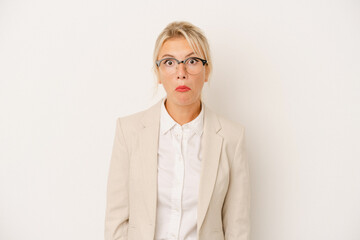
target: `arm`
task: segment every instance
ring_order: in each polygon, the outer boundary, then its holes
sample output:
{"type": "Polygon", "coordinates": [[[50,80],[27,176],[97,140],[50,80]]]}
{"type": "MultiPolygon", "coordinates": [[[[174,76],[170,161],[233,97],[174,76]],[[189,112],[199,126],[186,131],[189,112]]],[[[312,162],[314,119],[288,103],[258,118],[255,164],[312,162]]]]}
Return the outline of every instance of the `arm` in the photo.
{"type": "Polygon", "coordinates": [[[127,234],[129,214],[128,203],[128,194],[129,196],[128,187],[129,163],[128,151],[126,145],[124,136],[122,131],[120,119],[118,117],[116,125],[116,131],[114,139],[109,172],[107,186],[107,197],[105,223],[105,240],[127,240],[127,234]]]}
{"type": "Polygon", "coordinates": [[[227,194],[225,198],[222,213],[223,222],[225,237],[226,240],[250,240],[250,182],[248,161],[244,149],[244,130],[243,130],[237,144],[234,157],[231,164],[230,169],[229,184],[227,194]]]}

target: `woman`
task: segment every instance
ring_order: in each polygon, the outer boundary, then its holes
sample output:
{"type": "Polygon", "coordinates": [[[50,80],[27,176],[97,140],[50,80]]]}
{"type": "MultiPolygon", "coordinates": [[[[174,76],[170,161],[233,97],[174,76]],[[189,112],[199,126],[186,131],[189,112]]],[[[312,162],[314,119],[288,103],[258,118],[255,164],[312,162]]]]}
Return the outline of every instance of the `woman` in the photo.
{"type": "Polygon", "coordinates": [[[248,240],[250,233],[250,196],[248,163],[244,151],[244,128],[240,125],[216,114],[205,105],[200,96],[204,83],[207,82],[212,68],[208,43],[201,30],[188,22],[172,22],[164,29],[157,39],[154,52],[154,67],[158,83],[163,85],[167,96],[146,110],[117,119],[116,130],[108,179],[105,236],[105,240],[144,240],[148,239],[163,240],[175,239],[184,240],[248,240]]]}

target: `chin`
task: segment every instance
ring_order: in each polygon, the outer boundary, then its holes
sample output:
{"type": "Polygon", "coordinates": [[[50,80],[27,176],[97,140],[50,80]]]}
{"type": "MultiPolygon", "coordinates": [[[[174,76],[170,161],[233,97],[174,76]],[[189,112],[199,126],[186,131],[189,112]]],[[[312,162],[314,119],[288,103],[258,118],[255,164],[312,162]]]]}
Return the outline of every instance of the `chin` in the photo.
{"type": "Polygon", "coordinates": [[[189,105],[193,104],[197,102],[197,99],[189,98],[187,99],[176,99],[176,103],[179,105],[186,106],[184,105],[189,105]]]}

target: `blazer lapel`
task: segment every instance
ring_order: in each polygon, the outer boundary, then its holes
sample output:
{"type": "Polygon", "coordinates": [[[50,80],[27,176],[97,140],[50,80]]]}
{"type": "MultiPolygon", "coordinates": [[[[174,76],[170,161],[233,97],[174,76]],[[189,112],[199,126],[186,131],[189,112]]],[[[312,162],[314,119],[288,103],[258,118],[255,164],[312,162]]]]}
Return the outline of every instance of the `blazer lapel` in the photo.
{"type": "Polygon", "coordinates": [[[158,165],[157,160],[159,131],[160,119],[160,114],[161,100],[145,112],[142,120],[143,128],[139,134],[139,148],[142,165],[142,175],[143,179],[142,186],[144,200],[150,221],[155,228],[156,218],[157,192],[157,169],[158,165]]]}
{"type": "Polygon", "coordinates": [[[213,112],[204,104],[205,108],[204,117],[204,129],[201,144],[202,168],[200,178],[199,195],[197,215],[197,230],[198,234],[201,227],[203,223],[210,201],[213,191],[217,175],[219,161],[223,140],[222,136],[218,135],[217,133],[221,128],[221,126],[214,112],[213,112]]]}
{"type": "MultiPolygon", "coordinates": [[[[145,112],[142,121],[143,127],[139,134],[139,146],[142,165],[143,188],[144,200],[148,213],[149,218],[155,230],[157,202],[157,170],[158,164],[157,160],[159,131],[160,123],[160,114],[161,100],[145,112]]],[[[217,134],[221,127],[216,115],[203,103],[204,109],[204,129],[201,144],[202,168],[200,176],[199,196],[197,214],[197,230],[198,234],[202,225],[209,205],[216,179],[223,138],[217,134]]]]}

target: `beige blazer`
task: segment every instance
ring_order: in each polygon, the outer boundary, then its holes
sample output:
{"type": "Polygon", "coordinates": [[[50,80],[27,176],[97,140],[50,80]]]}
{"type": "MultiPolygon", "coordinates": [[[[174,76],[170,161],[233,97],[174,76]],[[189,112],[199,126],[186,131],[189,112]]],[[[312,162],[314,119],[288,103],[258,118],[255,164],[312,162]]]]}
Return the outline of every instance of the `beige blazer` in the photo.
{"type": "MultiPolygon", "coordinates": [[[[161,101],[146,110],[117,119],[115,135],[111,158],[107,189],[107,199],[105,219],[105,240],[153,240],[155,232],[157,197],[157,159],[161,101]]],[[[197,215],[197,240],[250,240],[250,188],[248,163],[244,149],[244,129],[241,125],[231,121],[215,113],[204,104],[204,129],[201,142],[202,166],[200,181],[197,215]]]]}

